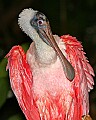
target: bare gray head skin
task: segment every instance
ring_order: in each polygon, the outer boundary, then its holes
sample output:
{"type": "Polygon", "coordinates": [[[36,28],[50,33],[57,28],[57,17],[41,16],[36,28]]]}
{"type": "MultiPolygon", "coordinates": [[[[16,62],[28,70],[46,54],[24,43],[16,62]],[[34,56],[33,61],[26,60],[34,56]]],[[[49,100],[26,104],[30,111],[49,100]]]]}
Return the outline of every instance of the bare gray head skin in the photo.
{"type": "Polygon", "coordinates": [[[26,9],[22,11],[19,16],[18,22],[21,29],[34,41],[35,41],[36,44],[38,44],[37,41],[38,43],[37,39],[38,39],[44,42],[48,47],[52,47],[53,48],[57,55],[60,59],[64,70],[64,72],[68,80],[72,81],[73,80],[75,76],[75,72],[74,69],[67,59],[65,57],[62,52],[59,48],[52,34],[49,22],[45,15],[43,13],[36,11],[35,11],[32,9],[26,9]]]}

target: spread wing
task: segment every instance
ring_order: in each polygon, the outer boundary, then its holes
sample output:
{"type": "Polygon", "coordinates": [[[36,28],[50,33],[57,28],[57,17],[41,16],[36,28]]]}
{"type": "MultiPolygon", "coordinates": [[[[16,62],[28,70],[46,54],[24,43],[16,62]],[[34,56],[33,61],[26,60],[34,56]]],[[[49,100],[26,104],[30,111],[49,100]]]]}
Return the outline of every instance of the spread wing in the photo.
{"type": "Polygon", "coordinates": [[[18,46],[14,46],[6,56],[8,59],[7,69],[9,69],[9,73],[11,86],[14,93],[16,97],[21,108],[25,115],[27,120],[40,120],[39,116],[38,111],[34,103],[34,102],[32,94],[32,74],[29,66],[27,62],[26,61],[26,56],[22,48],[23,47],[18,46]]]}
{"type": "Polygon", "coordinates": [[[89,106],[88,107],[89,102],[88,93],[92,88],[93,90],[94,81],[93,79],[94,73],[93,69],[89,63],[86,57],[85,56],[85,51],[84,53],[83,48],[80,42],[79,41],[78,42],[76,38],[68,35],[65,35],[61,36],[61,38],[64,42],[66,46],[67,59],[68,59],[73,66],[75,70],[75,78],[73,84],[74,82],[74,89],[78,103],[80,103],[80,101],[83,106],[83,111],[82,109],[84,115],[88,114],[89,106]]]}

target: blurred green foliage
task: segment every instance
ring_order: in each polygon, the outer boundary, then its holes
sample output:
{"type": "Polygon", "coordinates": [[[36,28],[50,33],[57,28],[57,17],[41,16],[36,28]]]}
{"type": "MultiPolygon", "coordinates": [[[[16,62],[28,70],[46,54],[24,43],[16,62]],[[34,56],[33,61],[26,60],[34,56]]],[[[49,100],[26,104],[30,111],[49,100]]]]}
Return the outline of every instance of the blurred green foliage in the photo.
{"type": "MultiPolygon", "coordinates": [[[[24,8],[28,8],[30,7],[36,10],[38,10],[44,13],[48,18],[50,22],[52,28],[53,34],[63,35],[64,34],[71,34],[72,36],[76,36],[82,43],[84,47],[85,52],[86,52],[90,62],[96,73],[96,0],[78,0],[80,1],[74,0],[20,0],[13,0],[15,1],[9,0],[0,0],[0,11],[1,15],[0,22],[0,120],[23,120],[25,119],[23,114],[19,107],[14,95],[11,90],[10,84],[9,82],[8,71],[6,71],[7,60],[3,57],[8,53],[12,46],[17,45],[22,45],[22,46],[26,52],[32,40],[23,33],[18,26],[17,21],[18,15],[24,8]]],[[[94,120],[96,119],[96,88],[94,85],[94,90],[91,91],[90,96],[90,113],[93,119],[94,120]]]]}
{"type": "Polygon", "coordinates": [[[7,120],[22,120],[22,116],[19,115],[21,114],[17,114],[12,116],[7,120]]]}
{"type": "Polygon", "coordinates": [[[2,107],[5,102],[6,101],[9,88],[9,85],[7,80],[9,79],[7,79],[8,75],[7,77],[7,72],[5,71],[7,60],[6,59],[2,59],[2,61],[0,63],[0,109],[2,107]]]}

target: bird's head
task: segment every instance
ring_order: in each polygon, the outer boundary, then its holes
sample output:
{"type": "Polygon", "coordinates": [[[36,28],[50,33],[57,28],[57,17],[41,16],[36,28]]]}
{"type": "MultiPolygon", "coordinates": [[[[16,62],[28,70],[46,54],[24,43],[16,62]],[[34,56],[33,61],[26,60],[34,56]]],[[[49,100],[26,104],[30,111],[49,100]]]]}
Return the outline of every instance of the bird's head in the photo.
{"type": "Polygon", "coordinates": [[[46,45],[51,47],[52,48],[53,48],[57,55],[60,59],[64,69],[64,72],[66,76],[69,80],[73,80],[74,76],[75,76],[74,69],[72,66],[65,57],[59,48],[52,34],[49,22],[45,15],[43,13],[36,11],[32,10],[34,9],[28,8],[30,9],[25,9],[21,12],[19,16],[18,23],[20,27],[36,44],[38,44],[43,41],[46,45]]]}
{"type": "Polygon", "coordinates": [[[41,42],[43,40],[47,45],[52,46],[53,39],[54,39],[52,34],[49,22],[45,15],[43,13],[36,11],[34,11],[34,10],[30,8],[31,9],[25,9],[21,12],[19,16],[18,23],[20,27],[27,35],[31,37],[32,40],[37,42],[39,42],[35,40],[39,40],[38,39],[40,40],[41,38],[41,42]]]}

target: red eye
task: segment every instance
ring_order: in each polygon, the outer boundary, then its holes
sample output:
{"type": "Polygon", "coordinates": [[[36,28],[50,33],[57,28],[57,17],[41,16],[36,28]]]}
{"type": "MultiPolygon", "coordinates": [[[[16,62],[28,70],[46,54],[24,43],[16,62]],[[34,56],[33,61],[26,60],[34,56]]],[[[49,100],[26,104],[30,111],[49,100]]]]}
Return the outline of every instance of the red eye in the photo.
{"type": "Polygon", "coordinates": [[[41,25],[43,24],[43,20],[38,20],[38,24],[41,25]]]}

